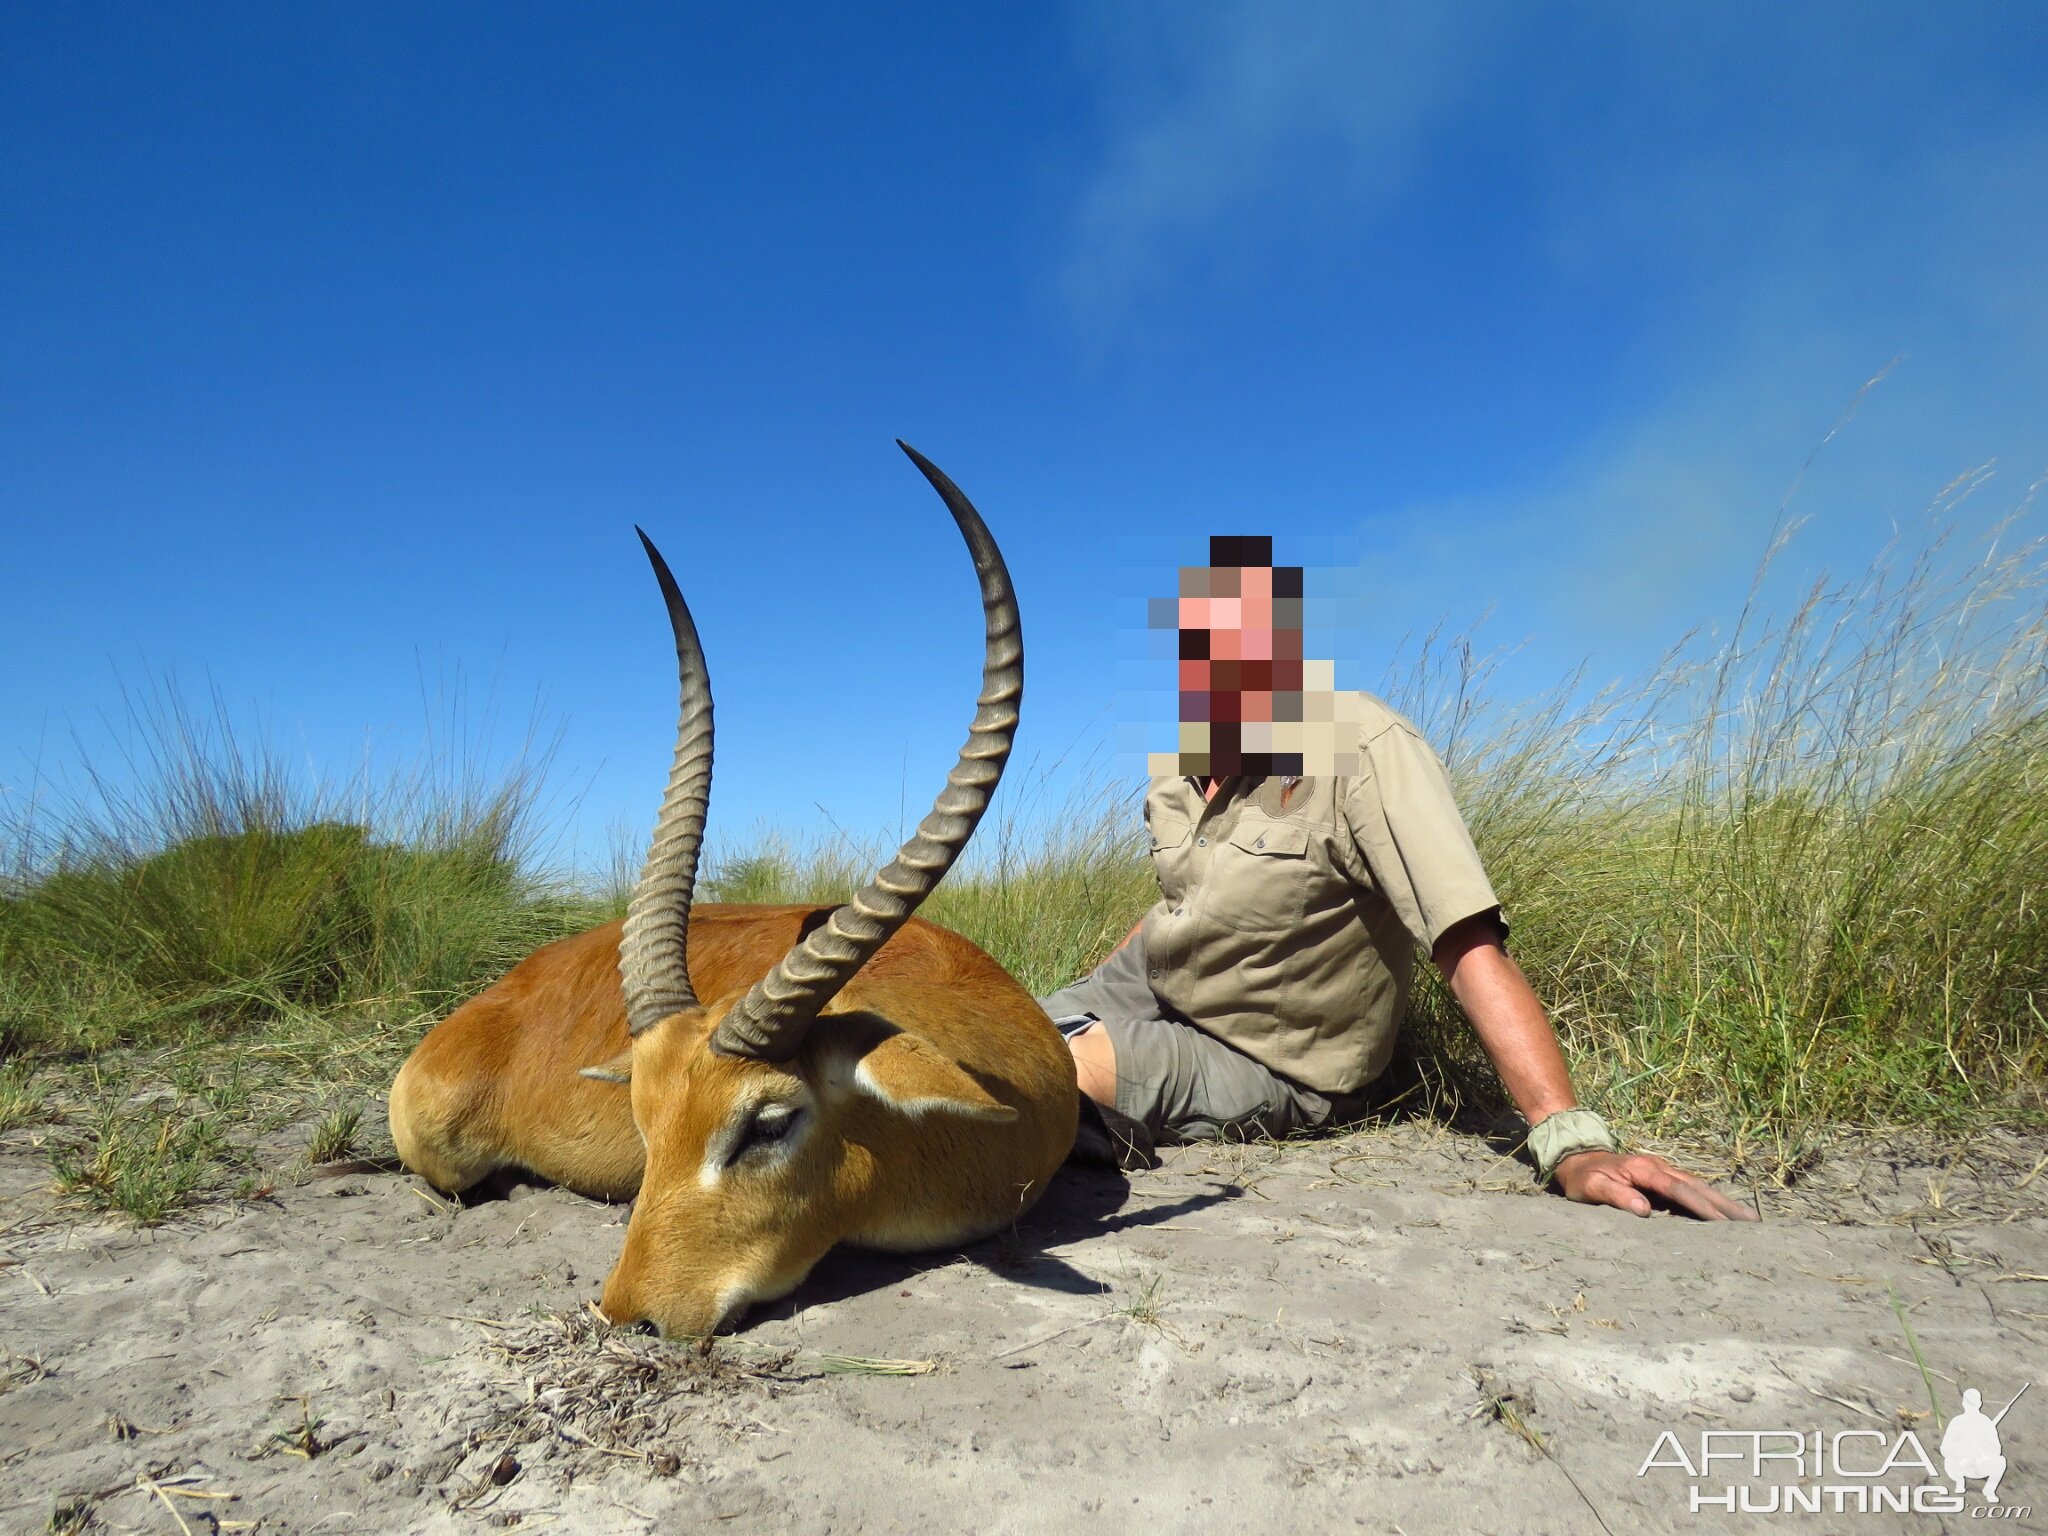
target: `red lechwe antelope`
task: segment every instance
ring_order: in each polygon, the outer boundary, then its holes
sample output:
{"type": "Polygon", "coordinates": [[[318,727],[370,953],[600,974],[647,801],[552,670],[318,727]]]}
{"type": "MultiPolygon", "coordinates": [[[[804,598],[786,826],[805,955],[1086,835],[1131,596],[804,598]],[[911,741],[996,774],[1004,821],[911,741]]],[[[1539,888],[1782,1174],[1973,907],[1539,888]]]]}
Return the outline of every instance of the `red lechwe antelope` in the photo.
{"type": "Polygon", "coordinates": [[[650,1321],[669,1334],[707,1335],[754,1303],[787,1294],[836,1242],[904,1251],[954,1245],[1002,1229],[1041,1194],[1074,1140],[1078,1100],[1072,1056],[1030,993],[970,940],[911,916],[964,847],[999,780],[1015,731],[1022,670],[1020,619],[1004,560],[977,512],[944,474],[905,446],[959,523],[980,579],[986,630],[983,692],[967,741],[932,812],[892,862],[842,907],[691,905],[712,769],[713,717],[707,670],[690,614],[661,556],[646,543],[674,628],[682,696],[675,758],[645,866],[624,920],[545,947],[430,1031],[400,1071],[390,1094],[391,1128],[402,1160],[441,1189],[459,1192],[501,1168],[523,1168],[590,1196],[637,1199],[601,1307],[615,1324],[650,1321]]]}

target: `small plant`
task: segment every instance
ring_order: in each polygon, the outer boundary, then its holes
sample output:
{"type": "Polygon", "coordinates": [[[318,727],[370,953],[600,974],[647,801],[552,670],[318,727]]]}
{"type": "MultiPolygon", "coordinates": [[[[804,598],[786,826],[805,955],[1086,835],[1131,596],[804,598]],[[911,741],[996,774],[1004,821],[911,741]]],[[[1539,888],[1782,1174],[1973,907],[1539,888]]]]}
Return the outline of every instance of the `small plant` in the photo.
{"type": "Polygon", "coordinates": [[[1890,1304],[1905,1337],[1908,1349],[1925,1385],[1937,1431],[1945,1424],[1932,1377],[1906,1314],[1905,1306],[1888,1280],[1886,1288],[1890,1304]]]}
{"type": "Polygon", "coordinates": [[[47,1110],[42,1085],[32,1078],[25,1065],[13,1064],[0,1069],[0,1133],[47,1118],[47,1110]]]}
{"type": "Polygon", "coordinates": [[[142,1226],[156,1226],[188,1202],[208,1180],[225,1149],[218,1125],[208,1116],[190,1114],[158,1103],[132,1110],[104,1108],[86,1146],[74,1152],[54,1154],[52,1160],[60,1189],[102,1210],[120,1210],[142,1226]]]}
{"type": "Polygon", "coordinates": [[[230,1060],[224,1067],[195,1055],[181,1060],[170,1074],[171,1081],[181,1094],[200,1101],[218,1114],[235,1115],[247,1108],[253,1093],[253,1084],[246,1078],[240,1060],[230,1060]]]}
{"type": "Polygon", "coordinates": [[[1534,1403],[1530,1394],[1502,1383],[1482,1367],[1474,1366],[1468,1371],[1479,1392],[1479,1401],[1468,1416],[1501,1423],[1539,1454],[1549,1456],[1549,1451],[1541,1434],[1534,1427],[1529,1417],[1534,1411],[1534,1403]]]}
{"type": "Polygon", "coordinates": [[[345,1436],[340,1439],[323,1438],[320,1433],[323,1421],[312,1412],[310,1397],[294,1395],[281,1400],[298,1403],[300,1410],[297,1423],[287,1428],[274,1431],[263,1449],[278,1451],[311,1461],[351,1436],[345,1436]]]}
{"type": "Polygon", "coordinates": [[[308,1164],[320,1164],[338,1161],[351,1155],[355,1150],[363,1112],[359,1106],[351,1106],[333,1111],[323,1118],[313,1131],[306,1154],[308,1164]]]}
{"type": "Polygon", "coordinates": [[[1115,1314],[1146,1326],[1157,1327],[1162,1326],[1164,1281],[1163,1275],[1154,1275],[1145,1281],[1125,1306],[1115,1309],[1115,1314]]]}
{"type": "Polygon", "coordinates": [[[10,1350],[0,1351],[0,1395],[18,1386],[41,1380],[50,1373],[41,1357],[20,1355],[10,1350]]]}

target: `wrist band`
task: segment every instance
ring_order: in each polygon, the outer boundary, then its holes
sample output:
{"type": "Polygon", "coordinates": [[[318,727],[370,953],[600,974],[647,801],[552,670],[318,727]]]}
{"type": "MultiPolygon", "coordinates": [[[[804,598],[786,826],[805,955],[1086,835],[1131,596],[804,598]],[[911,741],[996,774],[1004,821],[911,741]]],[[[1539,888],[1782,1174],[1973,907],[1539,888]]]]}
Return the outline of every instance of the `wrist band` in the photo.
{"type": "Polygon", "coordinates": [[[1556,1165],[1563,1157],[1585,1150],[1621,1151],[1620,1144],[1611,1129],[1597,1113],[1582,1107],[1554,1112],[1535,1125],[1528,1136],[1527,1145],[1537,1164],[1540,1182],[1548,1183],[1552,1180],[1556,1165]]]}

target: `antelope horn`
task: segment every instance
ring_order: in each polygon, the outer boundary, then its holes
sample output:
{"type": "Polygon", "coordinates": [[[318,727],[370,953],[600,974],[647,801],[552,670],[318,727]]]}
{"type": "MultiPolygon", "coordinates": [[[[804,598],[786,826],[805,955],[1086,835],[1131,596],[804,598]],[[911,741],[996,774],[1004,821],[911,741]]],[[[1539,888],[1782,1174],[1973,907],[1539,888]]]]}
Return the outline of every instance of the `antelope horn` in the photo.
{"type": "Polygon", "coordinates": [[[898,444],[944,500],[970,549],[981,584],[986,636],[983,686],[968,737],[933,809],[887,867],[780,960],[721,1021],[710,1042],[719,1053],[781,1062],[796,1054],[812,1021],[868,958],[894,933],[936,886],[969,839],[999,781],[1015,734],[1022,688],[1021,625],[1013,588],[999,549],[975,508],[943,472],[899,439],[898,444]]]}
{"type": "Polygon", "coordinates": [[[622,936],[619,963],[630,1031],[636,1036],[676,1012],[699,1005],[688,972],[687,941],[693,889],[708,802],[713,756],[713,707],[707,669],[694,622],[668,566],[651,540],[636,527],[664,596],[676,644],[680,691],[679,725],[673,763],[642,874],[632,894],[622,936]]]}

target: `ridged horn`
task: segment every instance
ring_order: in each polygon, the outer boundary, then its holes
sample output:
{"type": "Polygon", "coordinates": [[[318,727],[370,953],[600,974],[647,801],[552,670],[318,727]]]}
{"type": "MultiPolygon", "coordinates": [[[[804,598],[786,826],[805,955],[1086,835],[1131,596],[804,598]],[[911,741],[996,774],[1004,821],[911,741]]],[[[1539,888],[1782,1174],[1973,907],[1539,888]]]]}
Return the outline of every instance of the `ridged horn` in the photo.
{"type": "Polygon", "coordinates": [[[986,636],[983,684],[969,735],[933,809],[887,867],[780,960],[721,1021],[710,1043],[721,1054],[782,1062],[795,1054],[815,1017],[928,896],[967,843],[999,781],[1014,738],[1022,689],[1021,625],[1013,587],[999,549],[975,508],[943,472],[899,439],[898,444],[944,500],[970,550],[981,587],[986,636]]]}
{"type": "Polygon", "coordinates": [[[688,972],[687,939],[695,877],[706,816],[713,760],[713,706],[706,665],[692,616],[662,555],[643,531],[635,527],[658,579],[676,642],[680,696],[678,732],[672,767],[641,877],[631,897],[620,946],[619,965],[631,1034],[637,1035],[678,1011],[699,1005],[688,972]]]}

